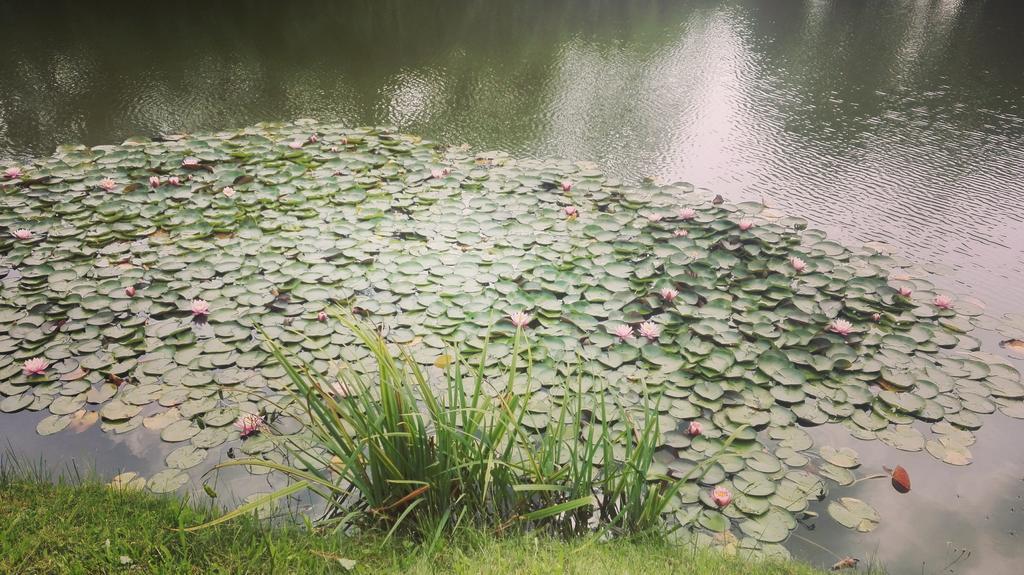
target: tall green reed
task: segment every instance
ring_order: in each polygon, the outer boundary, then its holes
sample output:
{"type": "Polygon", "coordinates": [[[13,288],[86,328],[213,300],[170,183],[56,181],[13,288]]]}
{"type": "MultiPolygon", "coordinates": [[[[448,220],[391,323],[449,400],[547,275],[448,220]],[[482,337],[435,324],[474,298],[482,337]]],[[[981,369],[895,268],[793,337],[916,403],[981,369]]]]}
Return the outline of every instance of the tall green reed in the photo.
{"type": "MultiPolygon", "coordinates": [[[[290,485],[193,530],[231,519],[272,500],[309,488],[323,498],[329,508],[320,525],[343,529],[353,526],[373,527],[433,540],[463,524],[495,531],[541,529],[567,536],[603,530],[622,535],[665,529],[662,515],[683,484],[715,461],[711,457],[684,477],[672,478],[650,472],[660,440],[656,404],[647,409],[639,424],[627,416],[625,426],[613,430],[606,416],[586,418],[579,378],[562,381],[564,402],[542,434],[531,433],[523,424],[532,395],[527,384],[525,393],[512,392],[521,366],[529,380],[533,370],[529,343],[522,329],[516,332],[503,389],[492,389],[496,382],[485,377],[486,344],[475,366],[457,355],[445,371],[444,386],[435,392],[426,373],[404,349],[395,354],[376,330],[345,315],[336,316],[370,353],[376,368],[372,375],[344,365],[332,381],[266,338],[269,349],[283,367],[307,413],[316,450],[290,443],[291,465],[250,458],[218,466],[251,465],[275,469],[296,481],[290,485]],[[517,365],[522,351],[527,358],[524,366],[517,365]]],[[[602,397],[598,409],[608,409],[602,397]]]]}

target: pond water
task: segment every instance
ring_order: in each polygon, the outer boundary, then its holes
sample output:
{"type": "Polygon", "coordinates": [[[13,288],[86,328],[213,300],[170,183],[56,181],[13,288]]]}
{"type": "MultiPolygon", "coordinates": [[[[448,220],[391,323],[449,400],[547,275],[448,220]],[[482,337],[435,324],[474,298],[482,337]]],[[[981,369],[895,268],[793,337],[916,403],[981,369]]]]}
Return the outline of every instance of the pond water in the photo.
{"type": "MultiPolygon", "coordinates": [[[[785,213],[804,217],[846,243],[882,241],[904,258],[924,264],[948,286],[980,298],[994,317],[1022,312],[1024,257],[1024,80],[1016,3],[955,1],[774,2],[712,0],[692,2],[461,2],[257,7],[244,12],[208,6],[157,20],[146,6],[135,3],[101,11],[71,3],[61,9],[5,7],[7,46],[0,58],[0,159],[45,156],[61,143],[116,143],[130,136],[241,127],[261,121],[310,117],[353,125],[387,124],[449,144],[507,151],[514,156],[583,159],[624,180],[688,181],[734,200],[761,200],[785,213]]],[[[885,481],[866,481],[842,493],[870,501],[884,514],[882,524],[869,535],[857,535],[826,520],[796,533],[839,554],[878,559],[893,572],[999,573],[1016,571],[1023,520],[1024,456],[1020,422],[997,415],[986,418],[968,467],[947,467],[924,453],[906,454],[876,443],[857,442],[844,429],[817,429],[818,443],[854,445],[864,461],[899,463],[911,470],[915,488],[907,496],[894,493],[885,481]]],[[[109,435],[92,430],[73,440],[34,437],[32,414],[0,415],[0,431],[13,446],[51,459],[88,453],[103,470],[122,464],[149,474],[164,460],[127,441],[112,446],[109,435]]],[[[828,553],[794,538],[788,545],[798,554],[823,564],[835,561],[828,553]]],[[[998,351],[996,337],[984,341],[986,351],[998,351]]]]}

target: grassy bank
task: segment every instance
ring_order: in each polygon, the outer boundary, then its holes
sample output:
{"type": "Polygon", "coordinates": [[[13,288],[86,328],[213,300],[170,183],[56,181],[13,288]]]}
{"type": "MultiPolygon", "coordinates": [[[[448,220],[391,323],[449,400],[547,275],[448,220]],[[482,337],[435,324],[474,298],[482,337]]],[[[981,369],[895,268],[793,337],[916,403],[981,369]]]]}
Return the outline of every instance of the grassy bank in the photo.
{"type": "Polygon", "coordinates": [[[597,542],[587,539],[569,542],[523,536],[499,539],[476,532],[461,532],[457,541],[445,541],[436,552],[428,555],[419,546],[403,540],[385,542],[383,535],[374,534],[345,538],[314,535],[297,528],[272,528],[247,517],[188,535],[170,530],[180,525],[193,525],[214,516],[212,511],[196,509],[177,500],[133,491],[113,490],[93,481],[82,484],[54,483],[0,474],[0,573],[38,574],[91,573],[275,573],[423,573],[505,574],[514,573],[655,573],[788,575],[821,574],[818,570],[796,563],[749,563],[714,552],[672,546],[660,540],[597,542]]]}

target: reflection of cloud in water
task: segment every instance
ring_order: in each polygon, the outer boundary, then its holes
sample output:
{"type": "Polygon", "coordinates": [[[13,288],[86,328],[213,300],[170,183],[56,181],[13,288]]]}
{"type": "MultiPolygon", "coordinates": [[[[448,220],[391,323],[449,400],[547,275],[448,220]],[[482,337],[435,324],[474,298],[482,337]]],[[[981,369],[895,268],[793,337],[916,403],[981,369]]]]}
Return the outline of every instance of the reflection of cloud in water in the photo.
{"type": "Polygon", "coordinates": [[[146,475],[164,469],[163,456],[168,445],[143,435],[136,430],[125,434],[102,433],[99,422],[81,433],[76,433],[66,430],[55,436],[38,436],[35,431],[38,421],[49,413],[23,412],[13,414],[0,414],[0,438],[4,438],[0,449],[6,450],[10,441],[16,458],[27,463],[43,463],[47,469],[57,475],[76,469],[87,475],[94,472],[105,479],[123,470],[133,471],[146,475]]]}
{"type": "Polygon", "coordinates": [[[130,453],[139,458],[156,459],[154,451],[161,452],[165,452],[164,448],[169,444],[161,442],[158,434],[152,432],[141,427],[126,433],[109,433],[104,435],[113,443],[120,445],[127,449],[130,453]]]}

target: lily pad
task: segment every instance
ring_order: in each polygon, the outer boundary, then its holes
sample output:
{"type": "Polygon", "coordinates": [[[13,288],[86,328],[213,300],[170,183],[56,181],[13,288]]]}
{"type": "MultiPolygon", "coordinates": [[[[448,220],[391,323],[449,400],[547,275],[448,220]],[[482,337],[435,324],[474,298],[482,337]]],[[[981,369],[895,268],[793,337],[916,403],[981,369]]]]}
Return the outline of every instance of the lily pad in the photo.
{"type": "Polygon", "coordinates": [[[829,513],[837,522],[846,527],[864,533],[872,531],[880,523],[881,519],[876,510],[866,503],[858,499],[849,497],[842,497],[830,502],[827,509],[829,513]]]}
{"type": "Polygon", "coordinates": [[[147,483],[148,489],[154,493],[167,493],[175,491],[188,482],[189,476],[185,473],[178,469],[167,469],[157,473],[150,478],[147,483]]]}

